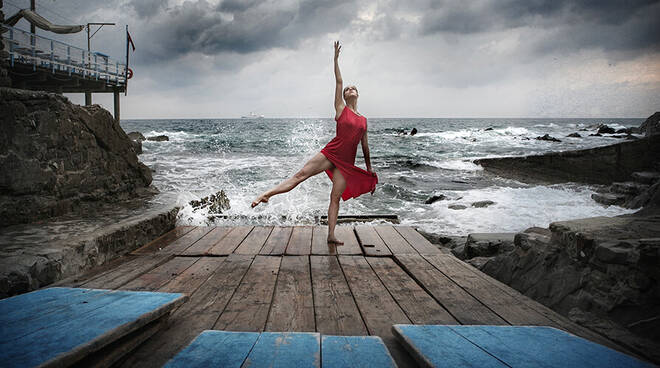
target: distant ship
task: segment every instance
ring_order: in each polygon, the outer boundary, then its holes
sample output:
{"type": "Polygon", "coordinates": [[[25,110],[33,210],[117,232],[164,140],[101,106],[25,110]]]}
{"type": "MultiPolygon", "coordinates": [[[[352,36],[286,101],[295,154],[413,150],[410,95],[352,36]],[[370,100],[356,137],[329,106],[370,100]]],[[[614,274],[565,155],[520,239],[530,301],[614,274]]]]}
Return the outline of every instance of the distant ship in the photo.
{"type": "Polygon", "coordinates": [[[245,116],[241,116],[242,119],[264,119],[264,115],[258,115],[253,112],[252,111],[249,115],[245,116]]]}

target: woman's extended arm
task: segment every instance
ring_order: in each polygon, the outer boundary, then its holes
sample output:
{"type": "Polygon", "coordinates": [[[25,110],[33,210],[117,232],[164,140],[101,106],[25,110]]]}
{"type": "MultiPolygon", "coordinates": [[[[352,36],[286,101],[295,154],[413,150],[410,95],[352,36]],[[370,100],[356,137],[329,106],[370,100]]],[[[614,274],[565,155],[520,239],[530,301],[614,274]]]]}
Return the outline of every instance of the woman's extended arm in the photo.
{"type": "Polygon", "coordinates": [[[336,82],[335,96],[334,103],[336,111],[336,117],[339,117],[344,107],[343,98],[343,83],[338,63],[338,58],[341,47],[338,40],[334,44],[334,70],[336,82]]]}
{"type": "Polygon", "coordinates": [[[365,131],[361,140],[362,151],[364,156],[367,171],[372,172],[373,172],[370,159],[370,153],[368,143],[367,131],[365,129],[365,131]]]}

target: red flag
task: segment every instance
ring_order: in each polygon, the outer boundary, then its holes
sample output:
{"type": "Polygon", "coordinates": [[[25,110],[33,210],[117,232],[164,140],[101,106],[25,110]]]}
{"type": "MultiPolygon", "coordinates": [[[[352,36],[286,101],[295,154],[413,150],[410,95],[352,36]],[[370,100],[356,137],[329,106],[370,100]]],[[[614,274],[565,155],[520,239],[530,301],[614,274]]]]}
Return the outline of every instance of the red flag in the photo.
{"type": "Polygon", "coordinates": [[[135,51],[135,46],[129,32],[128,31],[127,29],[127,39],[132,48],[132,51],[135,51]]]}

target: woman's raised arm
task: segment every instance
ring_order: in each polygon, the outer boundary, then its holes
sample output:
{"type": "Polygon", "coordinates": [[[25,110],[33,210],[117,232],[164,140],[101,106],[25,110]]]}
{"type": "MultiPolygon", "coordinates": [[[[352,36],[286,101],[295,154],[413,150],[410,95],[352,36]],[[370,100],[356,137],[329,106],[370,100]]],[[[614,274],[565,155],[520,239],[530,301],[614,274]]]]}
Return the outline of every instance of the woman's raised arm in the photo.
{"type": "Polygon", "coordinates": [[[344,107],[343,96],[343,83],[338,63],[338,59],[341,47],[338,40],[334,44],[334,69],[336,84],[334,104],[336,111],[337,118],[341,113],[344,107]]]}

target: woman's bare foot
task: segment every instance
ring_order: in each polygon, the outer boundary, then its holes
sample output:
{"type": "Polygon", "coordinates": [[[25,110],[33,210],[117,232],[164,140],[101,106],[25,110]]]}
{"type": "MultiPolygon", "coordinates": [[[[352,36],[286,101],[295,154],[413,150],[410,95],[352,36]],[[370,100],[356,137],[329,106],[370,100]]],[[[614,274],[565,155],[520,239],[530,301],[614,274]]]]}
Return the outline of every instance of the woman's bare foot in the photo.
{"type": "Polygon", "coordinates": [[[269,199],[269,198],[263,194],[258,197],[251,203],[251,207],[253,208],[257,206],[259,204],[263,202],[263,203],[267,203],[269,199]]]}
{"type": "Polygon", "coordinates": [[[343,245],[345,243],[335,238],[337,237],[332,236],[328,236],[327,241],[328,245],[329,244],[343,245]]]}

